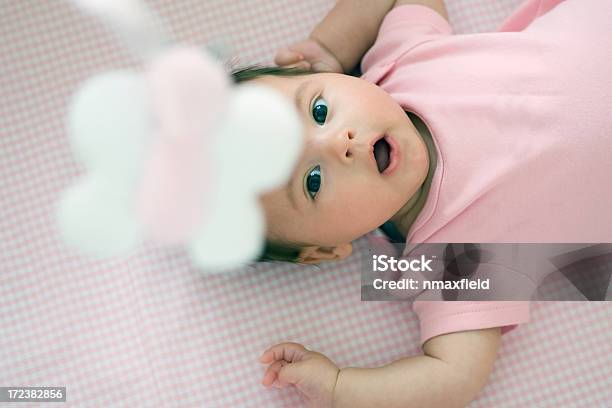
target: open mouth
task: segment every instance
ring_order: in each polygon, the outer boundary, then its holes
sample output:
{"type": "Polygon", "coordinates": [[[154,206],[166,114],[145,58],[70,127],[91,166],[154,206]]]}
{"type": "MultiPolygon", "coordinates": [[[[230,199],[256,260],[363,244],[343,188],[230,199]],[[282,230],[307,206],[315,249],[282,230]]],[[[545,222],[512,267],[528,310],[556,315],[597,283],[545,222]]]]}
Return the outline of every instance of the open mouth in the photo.
{"type": "Polygon", "coordinates": [[[374,143],[373,148],[374,156],[379,173],[383,173],[389,166],[391,162],[391,156],[392,148],[386,139],[386,137],[382,137],[374,143]]]}

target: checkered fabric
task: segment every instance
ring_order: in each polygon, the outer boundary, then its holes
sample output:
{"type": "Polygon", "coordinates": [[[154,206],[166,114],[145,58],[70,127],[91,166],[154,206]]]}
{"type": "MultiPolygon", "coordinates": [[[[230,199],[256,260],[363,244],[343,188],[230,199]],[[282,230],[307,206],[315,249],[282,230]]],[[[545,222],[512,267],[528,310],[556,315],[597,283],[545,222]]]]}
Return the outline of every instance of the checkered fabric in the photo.
{"type": "MultiPolygon", "coordinates": [[[[337,263],[317,267],[269,263],[242,268],[220,276],[206,276],[192,268],[184,252],[145,245],[129,257],[106,260],[89,259],[66,247],[58,237],[53,211],[60,193],[83,171],[71,156],[66,133],[67,102],[81,81],[104,70],[138,67],[138,63],[105,27],[62,0],[0,0],[0,386],[67,386],[67,405],[89,407],[122,406],[295,407],[304,404],[295,389],[266,389],[260,385],[264,369],[257,361],[264,348],[281,341],[298,341],[329,356],[340,366],[377,366],[420,352],[417,320],[407,302],[360,302],[359,254],[337,263]]],[[[609,407],[612,400],[612,308],[605,302],[544,302],[533,305],[532,322],[506,335],[491,380],[471,407],[609,407]]],[[[240,57],[235,63],[270,62],[277,47],[303,38],[333,5],[333,0],[156,0],[150,2],[180,41],[201,45],[208,44],[240,57]]],[[[457,33],[493,30],[521,1],[446,0],[452,25],[457,33]]],[[[365,250],[364,238],[355,242],[356,253],[365,250]]]]}

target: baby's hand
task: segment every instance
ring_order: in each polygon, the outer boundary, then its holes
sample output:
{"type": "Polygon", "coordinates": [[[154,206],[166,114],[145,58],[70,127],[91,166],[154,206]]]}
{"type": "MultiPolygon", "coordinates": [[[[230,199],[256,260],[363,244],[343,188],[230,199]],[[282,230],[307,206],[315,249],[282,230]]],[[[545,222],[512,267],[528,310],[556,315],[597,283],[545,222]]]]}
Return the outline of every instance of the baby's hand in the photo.
{"type": "Polygon", "coordinates": [[[263,386],[269,387],[276,382],[275,386],[282,388],[292,383],[306,398],[310,407],[331,407],[336,383],[340,370],[333,362],[320,353],[308,350],[300,344],[287,342],[275,345],[266,350],[259,359],[262,364],[269,364],[262,381],[263,386]]]}
{"type": "Polygon", "coordinates": [[[313,39],[307,39],[287,47],[279,49],[277,52],[274,60],[277,65],[283,67],[293,67],[300,68],[317,72],[328,72],[343,73],[344,71],[342,66],[335,56],[317,41],[313,39]]]}

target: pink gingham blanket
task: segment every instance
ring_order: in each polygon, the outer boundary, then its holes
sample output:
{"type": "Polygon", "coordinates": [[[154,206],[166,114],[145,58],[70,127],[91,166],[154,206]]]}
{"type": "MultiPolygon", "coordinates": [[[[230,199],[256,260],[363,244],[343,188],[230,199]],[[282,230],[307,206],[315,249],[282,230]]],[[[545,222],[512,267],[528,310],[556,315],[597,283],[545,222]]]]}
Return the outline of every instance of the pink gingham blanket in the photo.
{"type": "MultiPolygon", "coordinates": [[[[264,389],[260,384],[264,368],[256,360],[265,347],[280,341],[298,341],[327,355],[340,366],[377,366],[420,351],[418,324],[408,302],[360,302],[359,256],[321,267],[261,263],[219,276],[206,276],[191,267],[184,252],[146,246],[128,258],[95,261],[74,252],[59,240],[53,215],[57,197],[83,170],[74,162],[67,143],[65,120],[67,101],[79,82],[103,70],[136,67],[136,62],[105,27],[78,12],[66,2],[46,1],[0,2],[0,276],[0,386],[66,386],[68,406],[137,406],[284,407],[301,406],[301,398],[293,389],[264,389]]],[[[532,305],[532,322],[506,335],[490,381],[471,407],[498,407],[607,406],[612,399],[612,308],[605,302],[543,302],[532,305]]],[[[181,41],[195,44],[214,43],[216,47],[230,47],[241,63],[270,62],[276,47],[304,37],[333,4],[333,0],[223,0],[188,0],[172,2],[150,1],[181,41]]],[[[493,30],[521,1],[446,0],[451,22],[457,33],[493,30]]],[[[356,241],[356,252],[365,250],[365,240],[356,241]]]]}

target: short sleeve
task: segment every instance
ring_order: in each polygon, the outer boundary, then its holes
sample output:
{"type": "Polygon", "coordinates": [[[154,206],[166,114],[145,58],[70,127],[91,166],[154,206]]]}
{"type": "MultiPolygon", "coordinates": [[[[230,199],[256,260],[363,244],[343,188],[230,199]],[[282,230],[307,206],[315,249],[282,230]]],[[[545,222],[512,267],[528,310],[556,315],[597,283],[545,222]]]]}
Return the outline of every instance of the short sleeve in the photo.
{"type": "Polygon", "coordinates": [[[528,301],[476,301],[472,302],[464,301],[414,301],[413,308],[420,321],[421,345],[431,338],[443,334],[462,331],[473,330],[497,327],[502,327],[502,334],[514,329],[517,325],[528,322],[530,314],[528,301]]]}
{"type": "Polygon", "coordinates": [[[367,76],[369,71],[380,69],[381,66],[388,66],[392,64],[401,56],[418,45],[436,38],[452,34],[452,29],[449,23],[438,13],[431,8],[420,5],[403,5],[392,9],[386,16],[381,24],[377,38],[374,44],[363,58],[361,68],[363,76],[367,76]]]}

